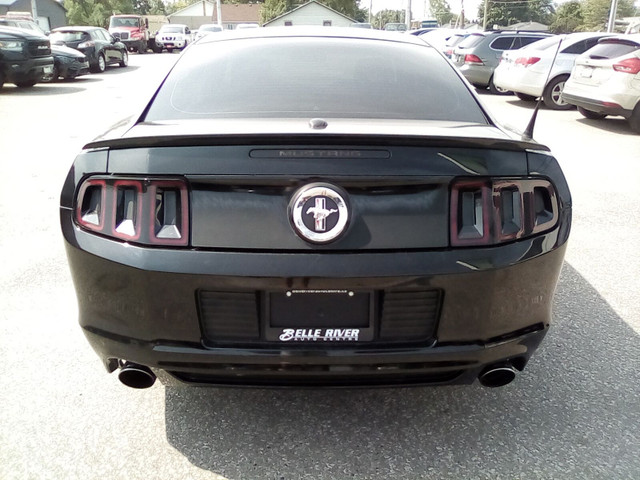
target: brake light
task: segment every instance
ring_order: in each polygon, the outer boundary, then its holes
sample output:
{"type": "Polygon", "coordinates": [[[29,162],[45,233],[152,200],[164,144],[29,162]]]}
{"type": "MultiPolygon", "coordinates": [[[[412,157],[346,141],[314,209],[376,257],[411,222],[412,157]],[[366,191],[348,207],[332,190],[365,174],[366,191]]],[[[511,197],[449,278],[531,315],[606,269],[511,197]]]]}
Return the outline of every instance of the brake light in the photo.
{"type": "Polygon", "coordinates": [[[93,177],[84,181],[78,190],[75,206],[75,221],[81,228],[115,238],[132,242],[153,245],[188,246],[189,224],[189,200],[187,182],[183,179],[145,179],[102,177],[93,177]]]}
{"type": "Polygon", "coordinates": [[[618,72],[633,74],[638,74],[640,71],[640,58],[630,58],[622,61],[613,65],[613,69],[618,72]]]}
{"type": "Polygon", "coordinates": [[[466,54],[464,58],[464,62],[466,63],[479,64],[483,64],[483,61],[477,56],[473,54],[466,54]]]}
{"type": "Polygon", "coordinates": [[[462,179],[454,182],[451,188],[450,207],[450,225],[451,245],[456,247],[486,245],[494,245],[527,237],[552,228],[556,225],[558,218],[558,202],[555,190],[550,182],[540,179],[462,179]]]}
{"type": "Polygon", "coordinates": [[[540,61],[540,57],[520,57],[516,59],[515,64],[518,65],[522,65],[525,67],[531,66],[540,61]]]}

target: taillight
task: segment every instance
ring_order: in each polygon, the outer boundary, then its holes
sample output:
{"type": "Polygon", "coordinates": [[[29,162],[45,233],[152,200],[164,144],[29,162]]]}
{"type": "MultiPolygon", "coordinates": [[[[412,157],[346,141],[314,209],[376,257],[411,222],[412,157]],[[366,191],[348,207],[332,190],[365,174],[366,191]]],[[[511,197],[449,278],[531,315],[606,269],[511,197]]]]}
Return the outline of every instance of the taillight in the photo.
{"type": "Polygon", "coordinates": [[[479,64],[483,64],[483,61],[477,56],[473,54],[466,54],[464,58],[464,62],[467,63],[479,64]]]}
{"type": "Polygon", "coordinates": [[[525,67],[531,66],[540,61],[540,57],[520,57],[515,60],[515,64],[517,65],[521,65],[525,67]]]}
{"type": "Polygon", "coordinates": [[[126,241],[152,245],[165,245],[184,246],[188,245],[189,226],[189,200],[187,182],[183,179],[147,179],[100,177],[92,177],[85,180],[78,190],[75,206],[75,221],[81,228],[126,241]]]}
{"type": "Polygon", "coordinates": [[[618,72],[633,74],[638,74],[640,71],[640,58],[629,58],[617,63],[613,65],[613,69],[618,72]]]}
{"type": "Polygon", "coordinates": [[[552,228],[556,225],[558,218],[558,202],[555,190],[550,182],[540,179],[463,179],[454,181],[451,188],[450,221],[451,246],[460,246],[494,245],[527,237],[552,228]]]}

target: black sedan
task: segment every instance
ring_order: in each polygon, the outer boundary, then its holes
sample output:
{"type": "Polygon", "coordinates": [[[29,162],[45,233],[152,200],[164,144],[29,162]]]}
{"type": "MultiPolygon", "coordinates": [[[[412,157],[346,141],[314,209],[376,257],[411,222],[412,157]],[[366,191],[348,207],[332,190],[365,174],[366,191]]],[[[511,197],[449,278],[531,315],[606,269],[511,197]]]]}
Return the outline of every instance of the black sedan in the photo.
{"type": "Polygon", "coordinates": [[[81,75],[85,75],[89,73],[89,64],[85,55],[77,50],[61,45],[51,45],[51,50],[54,60],[54,66],[52,74],[48,81],[55,81],[59,78],[66,80],[71,80],[81,75]]]}
{"type": "Polygon", "coordinates": [[[126,46],[121,42],[116,39],[106,30],[100,27],[82,26],[68,26],[66,27],[61,27],[51,30],[50,39],[52,45],[63,45],[77,50],[83,53],[87,58],[91,71],[95,73],[104,72],[108,65],[118,65],[125,68],[128,64],[128,54],[126,46]]]}
{"type": "Polygon", "coordinates": [[[563,261],[571,220],[571,196],[558,163],[543,145],[511,135],[497,125],[456,70],[437,50],[415,37],[358,29],[299,30],[290,27],[248,30],[207,36],[185,51],[142,112],[87,145],[74,162],[61,194],[61,225],[78,300],[80,326],[109,373],[118,370],[122,383],[139,388],[151,386],[158,375],[164,382],[217,385],[286,386],[355,386],[471,383],[477,378],[486,386],[503,386],[522,370],[550,327],[552,298],[563,261]]]}

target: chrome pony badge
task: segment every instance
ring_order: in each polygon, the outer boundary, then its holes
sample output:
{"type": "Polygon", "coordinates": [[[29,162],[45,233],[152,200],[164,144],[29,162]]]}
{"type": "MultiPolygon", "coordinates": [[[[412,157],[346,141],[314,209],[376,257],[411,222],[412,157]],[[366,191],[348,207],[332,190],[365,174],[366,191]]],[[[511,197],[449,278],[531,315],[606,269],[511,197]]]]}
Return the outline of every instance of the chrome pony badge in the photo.
{"type": "Polygon", "coordinates": [[[343,233],[347,225],[349,216],[348,208],[345,200],[334,186],[316,183],[307,185],[296,192],[290,205],[291,220],[297,234],[306,240],[315,243],[325,243],[333,241],[343,233]]]}

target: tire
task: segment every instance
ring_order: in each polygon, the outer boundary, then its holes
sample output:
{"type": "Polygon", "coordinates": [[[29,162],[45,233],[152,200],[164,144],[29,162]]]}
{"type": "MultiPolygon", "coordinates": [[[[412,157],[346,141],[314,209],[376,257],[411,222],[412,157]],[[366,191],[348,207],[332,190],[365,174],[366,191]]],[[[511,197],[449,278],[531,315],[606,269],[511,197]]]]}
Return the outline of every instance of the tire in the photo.
{"type": "Polygon", "coordinates": [[[561,100],[561,94],[568,77],[566,74],[555,78],[545,87],[543,94],[543,101],[546,107],[555,110],[569,110],[573,108],[573,105],[567,103],[561,100]]]}
{"type": "Polygon", "coordinates": [[[188,45],[188,42],[186,41],[185,40],[185,45],[179,50],[183,51],[188,45]]]}
{"type": "Polygon", "coordinates": [[[632,114],[630,118],[628,120],[629,125],[631,129],[634,133],[639,133],[640,135],[640,103],[638,103],[634,109],[632,114]]]}
{"type": "Polygon", "coordinates": [[[25,81],[17,82],[15,83],[17,87],[22,88],[29,88],[34,86],[37,82],[37,80],[27,80],[29,81],[25,81]]]}
{"type": "Polygon", "coordinates": [[[583,116],[588,119],[597,120],[605,118],[608,115],[600,113],[591,111],[583,108],[584,107],[577,107],[578,112],[583,116]]]}
{"type": "Polygon", "coordinates": [[[99,53],[97,63],[92,67],[92,71],[95,73],[103,73],[106,69],[106,63],[105,58],[103,53],[99,53]]]}
{"type": "Polygon", "coordinates": [[[162,53],[163,49],[162,47],[157,45],[158,44],[154,44],[153,48],[152,49],[154,53],[159,54],[157,53],[162,53]]]}
{"type": "Polygon", "coordinates": [[[494,84],[493,80],[493,76],[492,76],[489,82],[489,83],[488,87],[490,92],[495,95],[508,95],[512,93],[513,92],[498,87],[494,84]]]}
{"type": "Polygon", "coordinates": [[[125,49],[123,52],[122,59],[119,63],[119,66],[122,67],[127,67],[128,65],[128,53],[125,49]]]}
{"type": "Polygon", "coordinates": [[[536,97],[534,96],[518,92],[514,92],[517,98],[523,101],[529,101],[527,102],[535,101],[536,99],[536,97]]]}

